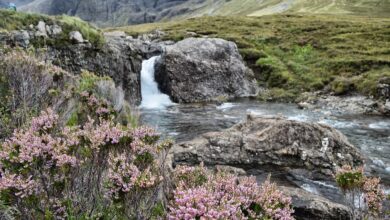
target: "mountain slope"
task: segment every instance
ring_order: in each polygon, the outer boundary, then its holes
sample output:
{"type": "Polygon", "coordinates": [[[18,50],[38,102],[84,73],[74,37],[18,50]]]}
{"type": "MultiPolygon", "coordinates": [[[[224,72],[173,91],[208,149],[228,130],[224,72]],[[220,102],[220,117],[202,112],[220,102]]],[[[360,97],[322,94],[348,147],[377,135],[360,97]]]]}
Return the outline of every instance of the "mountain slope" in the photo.
{"type": "Polygon", "coordinates": [[[386,0],[69,0],[65,1],[61,0],[34,0],[28,4],[21,7],[21,10],[27,11],[44,13],[53,15],[58,14],[65,14],[78,16],[87,21],[92,22],[100,26],[118,26],[122,25],[146,23],[175,19],[194,17],[205,15],[241,15],[258,16],[285,12],[292,13],[318,13],[343,14],[368,15],[378,17],[386,17],[390,16],[390,1],[386,0]]]}

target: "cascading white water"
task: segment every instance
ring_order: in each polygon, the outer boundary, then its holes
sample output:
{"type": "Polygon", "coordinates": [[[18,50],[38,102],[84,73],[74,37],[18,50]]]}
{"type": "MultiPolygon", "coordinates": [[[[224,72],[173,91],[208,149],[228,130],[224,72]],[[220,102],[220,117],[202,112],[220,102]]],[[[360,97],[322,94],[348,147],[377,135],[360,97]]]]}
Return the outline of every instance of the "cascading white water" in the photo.
{"type": "Polygon", "coordinates": [[[157,82],[155,81],[154,72],[155,71],[154,67],[155,63],[161,56],[155,56],[147,60],[144,60],[142,64],[141,77],[141,89],[142,101],[140,107],[150,109],[159,109],[164,108],[173,104],[168,95],[164,94],[159,91],[157,82]]]}

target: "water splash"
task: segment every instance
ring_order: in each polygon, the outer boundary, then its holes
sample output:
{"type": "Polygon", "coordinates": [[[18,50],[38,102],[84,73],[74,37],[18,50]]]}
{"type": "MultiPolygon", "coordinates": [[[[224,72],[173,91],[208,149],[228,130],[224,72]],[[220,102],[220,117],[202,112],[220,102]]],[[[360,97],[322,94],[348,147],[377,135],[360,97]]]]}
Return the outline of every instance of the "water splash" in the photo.
{"type": "Polygon", "coordinates": [[[164,94],[159,91],[157,82],[155,80],[154,73],[155,71],[154,66],[156,62],[161,56],[155,56],[147,60],[143,61],[142,65],[141,76],[141,87],[142,101],[140,107],[147,109],[163,109],[169,106],[173,105],[173,103],[168,95],[164,94]]]}

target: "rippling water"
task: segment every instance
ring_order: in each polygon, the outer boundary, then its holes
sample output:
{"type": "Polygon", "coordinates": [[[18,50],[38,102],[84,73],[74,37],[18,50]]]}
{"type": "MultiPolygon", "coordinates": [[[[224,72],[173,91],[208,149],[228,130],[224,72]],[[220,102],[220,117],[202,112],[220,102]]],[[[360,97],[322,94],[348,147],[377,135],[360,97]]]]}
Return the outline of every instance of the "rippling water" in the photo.
{"type": "MultiPolygon", "coordinates": [[[[223,130],[245,119],[246,115],[250,113],[256,115],[282,115],[292,120],[311,122],[315,122],[327,124],[337,129],[347,136],[350,142],[360,149],[365,156],[369,158],[368,165],[366,171],[374,175],[379,175],[386,186],[390,186],[390,118],[376,116],[356,115],[345,115],[324,110],[320,111],[303,110],[298,108],[295,104],[277,103],[266,103],[247,99],[221,104],[223,105],[207,104],[190,104],[176,105],[163,109],[141,109],[141,123],[156,127],[164,136],[170,136],[178,142],[191,139],[205,132],[223,130]]],[[[297,175],[288,177],[289,180],[297,184],[302,188],[306,190],[323,194],[327,194],[334,200],[338,200],[337,196],[332,196],[335,190],[332,182],[315,182],[306,179],[302,176],[297,175]]]]}

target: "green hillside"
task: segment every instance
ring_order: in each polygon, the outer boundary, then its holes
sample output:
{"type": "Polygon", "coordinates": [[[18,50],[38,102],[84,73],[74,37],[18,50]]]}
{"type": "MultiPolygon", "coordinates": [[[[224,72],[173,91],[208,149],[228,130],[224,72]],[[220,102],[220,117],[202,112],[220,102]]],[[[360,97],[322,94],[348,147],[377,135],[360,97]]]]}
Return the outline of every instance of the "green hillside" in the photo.
{"type": "Polygon", "coordinates": [[[149,32],[157,28],[168,33],[164,38],[177,41],[192,35],[224,38],[236,42],[245,60],[254,71],[260,85],[268,87],[271,91],[266,98],[294,99],[300,96],[302,92],[322,90],[339,94],[358,92],[362,94],[376,96],[378,82],[386,77],[390,77],[390,19],[384,18],[374,18],[351,16],[299,15],[274,15],[259,17],[204,17],[166,23],[158,23],[116,28],[133,35],[149,32]]]}
{"type": "Polygon", "coordinates": [[[264,1],[252,0],[233,0],[225,1],[227,0],[214,1],[208,0],[205,6],[194,12],[183,16],[187,17],[203,15],[240,15],[259,16],[271,14],[287,12],[288,13],[298,13],[325,14],[344,14],[367,15],[378,17],[386,17],[390,16],[390,1],[384,0],[268,0],[264,1]]]}

